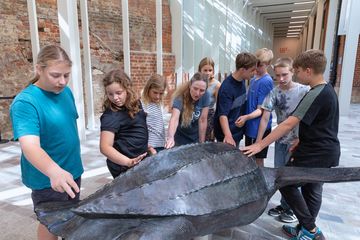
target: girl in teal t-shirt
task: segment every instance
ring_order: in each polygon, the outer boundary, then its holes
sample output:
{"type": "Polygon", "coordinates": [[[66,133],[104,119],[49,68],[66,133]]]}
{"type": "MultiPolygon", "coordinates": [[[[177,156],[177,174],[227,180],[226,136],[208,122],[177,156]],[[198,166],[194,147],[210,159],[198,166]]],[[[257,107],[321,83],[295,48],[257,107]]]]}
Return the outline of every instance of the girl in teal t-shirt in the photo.
{"type": "MultiPolygon", "coordinates": [[[[11,106],[10,113],[14,134],[14,138],[19,140],[22,152],[21,159],[21,167],[23,184],[32,189],[32,198],[35,209],[39,203],[78,200],[79,196],[81,177],[83,170],[80,153],[80,143],[78,135],[76,119],[78,118],[73,96],[67,85],[69,81],[72,63],[65,51],[57,46],[51,45],[43,48],[37,58],[36,75],[27,88],[18,94],[11,106]]],[[[48,231],[44,225],[39,224],[38,231],[38,239],[57,239],[57,237],[48,231]]]]}

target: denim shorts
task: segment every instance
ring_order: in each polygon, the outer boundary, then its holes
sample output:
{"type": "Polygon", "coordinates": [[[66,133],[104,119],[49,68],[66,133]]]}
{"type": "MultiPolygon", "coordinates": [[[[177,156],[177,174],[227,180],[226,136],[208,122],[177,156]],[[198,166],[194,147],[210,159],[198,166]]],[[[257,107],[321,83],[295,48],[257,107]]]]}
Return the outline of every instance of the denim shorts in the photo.
{"type": "MultiPolygon", "coordinates": [[[[51,188],[46,188],[44,189],[36,190],[32,190],[31,197],[33,202],[34,208],[35,209],[40,203],[51,202],[74,201],[75,202],[79,201],[80,193],[75,193],[75,198],[71,198],[66,192],[62,193],[56,191],[51,188]]],[[[79,188],[80,190],[81,182],[81,177],[77,178],[75,181],[79,188]]]]}

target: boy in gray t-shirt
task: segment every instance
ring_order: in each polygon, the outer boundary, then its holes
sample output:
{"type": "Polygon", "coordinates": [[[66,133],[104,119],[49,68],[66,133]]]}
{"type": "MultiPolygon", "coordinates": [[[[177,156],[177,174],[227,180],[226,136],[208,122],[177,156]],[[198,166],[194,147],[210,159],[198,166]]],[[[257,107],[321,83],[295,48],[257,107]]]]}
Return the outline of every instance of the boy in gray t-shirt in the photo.
{"type": "MultiPolygon", "coordinates": [[[[308,92],[309,87],[292,81],[293,73],[292,62],[292,58],[279,58],[274,65],[275,76],[278,84],[266,97],[261,107],[263,112],[258,132],[257,142],[261,140],[265,131],[268,120],[272,111],[275,110],[277,118],[277,125],[286,120],[294,110],[303,97],[308,92]]],[[[290,158],[293,145],[295,147],[298,140],[298,126],[275,142],[274,167],[280,167],[284,166],[290,158]]],[[[297,221],[296,217],[284,199],[281,197],[281,205],[278,206],[269,210],[268,214],[275,217],[279,216],[280,220],[288,223],[297,221]]]]}

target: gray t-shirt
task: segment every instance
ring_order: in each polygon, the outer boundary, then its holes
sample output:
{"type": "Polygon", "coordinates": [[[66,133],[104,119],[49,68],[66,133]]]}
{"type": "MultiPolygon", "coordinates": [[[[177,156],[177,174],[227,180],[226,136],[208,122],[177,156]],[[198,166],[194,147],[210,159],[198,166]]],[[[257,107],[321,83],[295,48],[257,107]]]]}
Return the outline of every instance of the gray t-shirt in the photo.
{"type": "Polygon", "coordinates": [[[204,95],[196,102],[195,103],[194,107],[194,111],[192,115],[192,119],[190,125],[186,127],[181,127],[182,120],[183,106],[183,102],[182,97],[175,98],[173,102],[173,108],[177,108],[180,112],[179,123],[174,137],[175,143],[177,146],[182,145],[193,143],[195,143],[199,141],[199,128],[198,121],[201,115],[202,109],[206,107],[209,107],[210,100],[210,96],[208,92],[206,91],[204,95]]]}
{"type": "MultiPolygon", "coordinates": [[[[309,87],[298,83],[294,83],[294,86],[288,90],[283,90],[276,86],[267,96],[262,104],[262,108],[270,112],[274,110],[276,114],[277,118],[277,124],[279,124],[289,117],[296,107],[305,94],[309,91],[309,87]]],[[[283,144],[290,144],[294,139],[298,137],[298,126],[293,129],[286,135],[281,138],[277,141],[283,144]]]]}
{"type": "Polygon", "coordinates": [[[217,80],[213,80],[215,81],[211,84],[209,84],[207,91],[209,93],[210,99],[209,109],[215,109],[215,105],[216,101],[215,96],[215,91],[216,87],[220,82],[217,80]]]}

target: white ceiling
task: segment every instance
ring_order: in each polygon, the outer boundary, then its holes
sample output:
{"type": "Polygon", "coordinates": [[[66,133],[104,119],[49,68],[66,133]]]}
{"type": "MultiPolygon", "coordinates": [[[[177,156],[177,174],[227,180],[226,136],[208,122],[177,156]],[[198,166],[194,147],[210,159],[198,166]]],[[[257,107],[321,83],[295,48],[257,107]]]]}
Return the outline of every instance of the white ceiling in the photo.
{"type": "MultiPolygon", "coordinates": [[[[316,1],[304,0],[245,0],[248,5],[258,10],[263,17],[274,26],[274,37],[286,37],[288,34],[288,29],[302,29],[306,22],[308,17],[311,13],[316,1]],[[293,28],[288,26],[298,26],[301,25],[301,27],[297,28],[293,28]],[[298,18],[295,17],[307,16],[306,17],[298,18]],[[304,21],[300,23],[295,22],[304,21]],[[300,11],[301,12],[295,12],[293,11],[300,11]],[[289,23],[294,21],[295,23],[289,23]]],[[[302,31],[289,31],[294,33],[302,31]]],[[[295,34],[291,34],[291,35],[299,36],[295,34]]]]}

